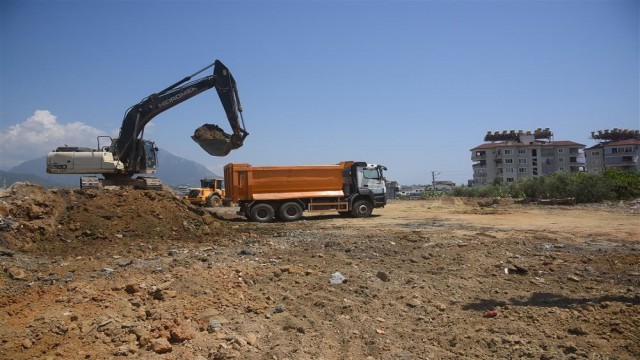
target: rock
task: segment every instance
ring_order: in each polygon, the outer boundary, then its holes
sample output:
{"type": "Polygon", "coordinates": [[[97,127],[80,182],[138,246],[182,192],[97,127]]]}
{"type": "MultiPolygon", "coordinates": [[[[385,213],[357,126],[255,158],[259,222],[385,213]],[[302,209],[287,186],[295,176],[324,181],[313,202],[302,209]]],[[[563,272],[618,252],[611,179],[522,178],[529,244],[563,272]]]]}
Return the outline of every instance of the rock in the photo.
{"type": "Polygon", "coordinates": [[[117,265],[120,267],[125,267],[130,265],[133,264],[133,259],[129,259],[127,260],[121,260],[117,262],[117,265]]]}
{"type": "Polygon", "coordinates": [[[411,308],[415,308],[421,306],[422,304],[420,300],[415,298],[410,300],[406,303],[407,306],[411,308]]]}
{"type": "Polygon", "coordinates": [[[285,311],[285,307],[284,304],[279,304],[274,308],[273,313],[283,313],[285,311]]]}
{"type": "Polygon", "coordinates": [[[160,354],[167,353],[172,351],[172,347],[168,340],[164,338],[159,338],[151,341],[150,346],[151,344],[151,350],[158,354],[160,354]]]}
{"type": "Polygon", "coordinates": [[[386,282],[390,281],[389,275],[387,273],[380,271],[378,271],[376,275],[377,278],[384,282],[386,282]]]}
{"type": "Polygon", "coordinates": [[[134,294],[140,291],[140,289],[139,285],[135,284],[127,284],[124,289],[128,294],[134,294]]]}
{"type": "Polygon", "coordinates": [[[345,282],[346,282],[346,278],[339,272],[336,272],[330,275],[329,282],[332,284],[341,284],[345,282]]]}
{"type": "Polygon", "coordinates": [[[169,250],[167,254],[169,255],[167,256],[177,256],[179,252],[177,251],[179,250],[173,249],[171,250],[169,250]]]}
{"type": "Polygon", "coordinates": [[[576,327],[568,329],[568,333],[572,335],[583,336],[581,335],[586,335],[589,333],[581,326],[577,326],[579,327],[576,327]]]}
{"type": "Polygon", "coordinates": [[[251,346],[255,346],[257,342],[257,336],[253,333],[248,333],[246,336],[246,340],[249,345],[251,346]]]}
{"type": "Polygon", "coordinates": [[[238,345],[239,347],[243,347],[247,345],[248,344],[247,340],[239,336],[236,336],[233,341],[233,343],[238,345]]]}
{"type": "Polygon", "coordinates": [[[574,282],[580,282],[581,280],[580,278],[574,275],[570,275],[566,278],[574,282]]]}
{"type": "Polygon", "coordinates": [[[14,280],[24,280],[28,277],[27,276],[26,272],[22,269],[14,267],[11,267],[6,269],[6,271],[10,278],[14,280]]]}
{"type": "Polygon", "coordinates": [[[193,339],[194,338],[194,334],[192,330],[187,328],[183,326],[179,326],[171,330],[170,334],[173,341],[181,343],[182,342],[193,339]]]}
{"type": "Polygon", "coordinates": [[[217,320],[210,320],[207,327],[207,331],[210,333],[212,333],[219,330],[222,330],[223,328],[222,324],[217,320]]]}
{"type": "Polygon", "coordinates": [[[22,345],[24,349],[30,349],[33,345],[32,341],[29,339],[25,339],[22,341],[22,345]]]}
{"type": "Polygon", "coordinates": [[[447,308],[448,307],[444,304],[440,303],[435,303],[434,305],[437,310],[441,311],[445,311],[447,308]]]}
{"type": "Polygon", "coordinates": [[[163,300],[165,299],[165,295],[162,290],[158,289],[156,290],[151,292],[151,295],[153,299],[158,300],[163,300]]]}

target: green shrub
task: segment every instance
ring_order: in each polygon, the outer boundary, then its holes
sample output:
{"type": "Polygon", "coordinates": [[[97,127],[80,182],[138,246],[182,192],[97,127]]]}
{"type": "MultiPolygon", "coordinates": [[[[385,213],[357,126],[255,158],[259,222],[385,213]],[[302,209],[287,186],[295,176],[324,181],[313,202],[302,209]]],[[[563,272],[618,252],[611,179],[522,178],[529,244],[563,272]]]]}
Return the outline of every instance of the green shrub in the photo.
{"type": "Polygon", "coordinates": [[[564,173],[556,173],[548,175],[520,179],[512,183],[507,183],[497,180],[489,184],[470,187],[459,186],[452,189],[448,195],[463,197],[504,197],[519,198],[526,197],[536,199],[569,198],[575,198],[577,203],[590,203],[608,200],[622,200],[640,197],[640,173],[608,170],[601,174],[592,174],[584,172],[564,173]]]}
{"type": "Polygon", "coordinates": [[[640,197],[640,173],[634,172],[621,171],[613,169],[608,169],[601,175],[611,182],[612,190],[614,192],[617,199],[631,199],[640,197]]]}

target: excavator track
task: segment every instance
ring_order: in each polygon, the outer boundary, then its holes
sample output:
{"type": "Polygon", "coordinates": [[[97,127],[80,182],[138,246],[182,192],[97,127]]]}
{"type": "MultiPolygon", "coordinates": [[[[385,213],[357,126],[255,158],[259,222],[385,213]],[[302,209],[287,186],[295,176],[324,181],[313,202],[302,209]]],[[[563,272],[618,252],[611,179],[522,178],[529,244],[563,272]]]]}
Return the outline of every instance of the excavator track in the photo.
{"type": "Polygon", "coordinates": [[[106,187],[130,187],[143,190],[162,190],[163,186],[161,181],[155,177],[147,177],[139,176],[135,178],[121,177],[113,177],[102,179],[95,176],[85,176],[80,178],[80,188],[85,189],[98,189],[106,187]]]}
{"type": "Polygon", "coordinates": [[[140,176],[135,179],[136,181],[135,187],[140,189],[149,190],[161,190],[162,188],[162,184],[160,180],[158,178],[154,177],[144,177],[140,176]]]}

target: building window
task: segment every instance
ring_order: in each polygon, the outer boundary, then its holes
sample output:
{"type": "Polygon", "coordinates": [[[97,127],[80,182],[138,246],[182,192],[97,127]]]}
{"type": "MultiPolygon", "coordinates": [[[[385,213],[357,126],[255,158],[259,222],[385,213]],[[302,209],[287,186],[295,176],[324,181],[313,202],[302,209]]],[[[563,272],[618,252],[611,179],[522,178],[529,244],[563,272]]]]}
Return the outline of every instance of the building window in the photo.
{"type": "Polygon", "coordinates": [[[504,149],[503,154],[506,155],[510,155],[512,154],[512,150],[510,149],[504,149]]]}
{"type": "Polygon", "coordinates": [[[518,149],[518,154],[521,155],[525,155],[526,153],[526,149],[518,149]]]}
{"type": "Polygon", "coordinates": [[[565,168],[563,167],[559,167],[559,171],[565,171],[565,168]]]}
{"type": "Polygon", "coordinates": [[[504,163],[507,164],[513,164],[513,159],[504,159],[504,163]]]}
{"type": "Polygon", "coordinates": [[[527,173],[527,168],[519,168],[518,171],[520,173],[527,173]]]}
{"type": "Polygon", "coordinates": [[[506,168],[505,171],[507,173],[512,173],[514,172],[514,168],[506,168]]]}
{"type": "Polygon", "coordinates": [[[612,148],[611,149],[611,153],[613,154],[617,154],[618,152],[618,148],[614,148],[616,147],[612,148]]]}
{"type": "Polygon", "coordinates": [[[624,151],[625,153],[629,153],[633,152],[633,148],[631,147],[624,147],[624,151]]]}
{"type": "Polygon", "coordinates": [[[558,163],[564,163],[564,159],[565,158],[562,157],[558,158],[558,163]]]}
{"type": "Polygon", "coordinates": [[[600,151],[592,151],[591,154],[593,156],[598,156],[600,155],[600,151]]]}
{"type": "Polygon", "coordinates": [[[515,179],[511,177],[507,177],[506,180],[508,182],[513,182],[514,180],[515,179]]]}
{"type": "Polygon", "coordinates": [[[559,153],[564,153],[564,149],[562,148],[558,148],[557,151],[559,153]]]}
{"type": "Polygon", "coordinates": [[[525,164],[527,163],[527,159],[525,158],[520,158],[519,160],[518,158],[518,163],[521,164],[525,164]]]}

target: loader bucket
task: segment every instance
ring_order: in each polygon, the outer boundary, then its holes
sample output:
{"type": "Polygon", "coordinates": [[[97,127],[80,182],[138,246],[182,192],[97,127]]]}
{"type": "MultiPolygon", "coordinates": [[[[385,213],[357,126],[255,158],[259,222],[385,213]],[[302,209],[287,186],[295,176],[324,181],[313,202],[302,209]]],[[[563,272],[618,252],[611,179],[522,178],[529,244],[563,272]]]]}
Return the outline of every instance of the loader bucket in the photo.
{"type": "Polygon", "coordinates": [[[213,124],[205,124],[196,129],[192,138],[199,146],[209,154],[213,156],[226,156],[231,150],[236,149],[242,145],[233,140],[233,136],[226,133],[219,127],[213,124]]]}

